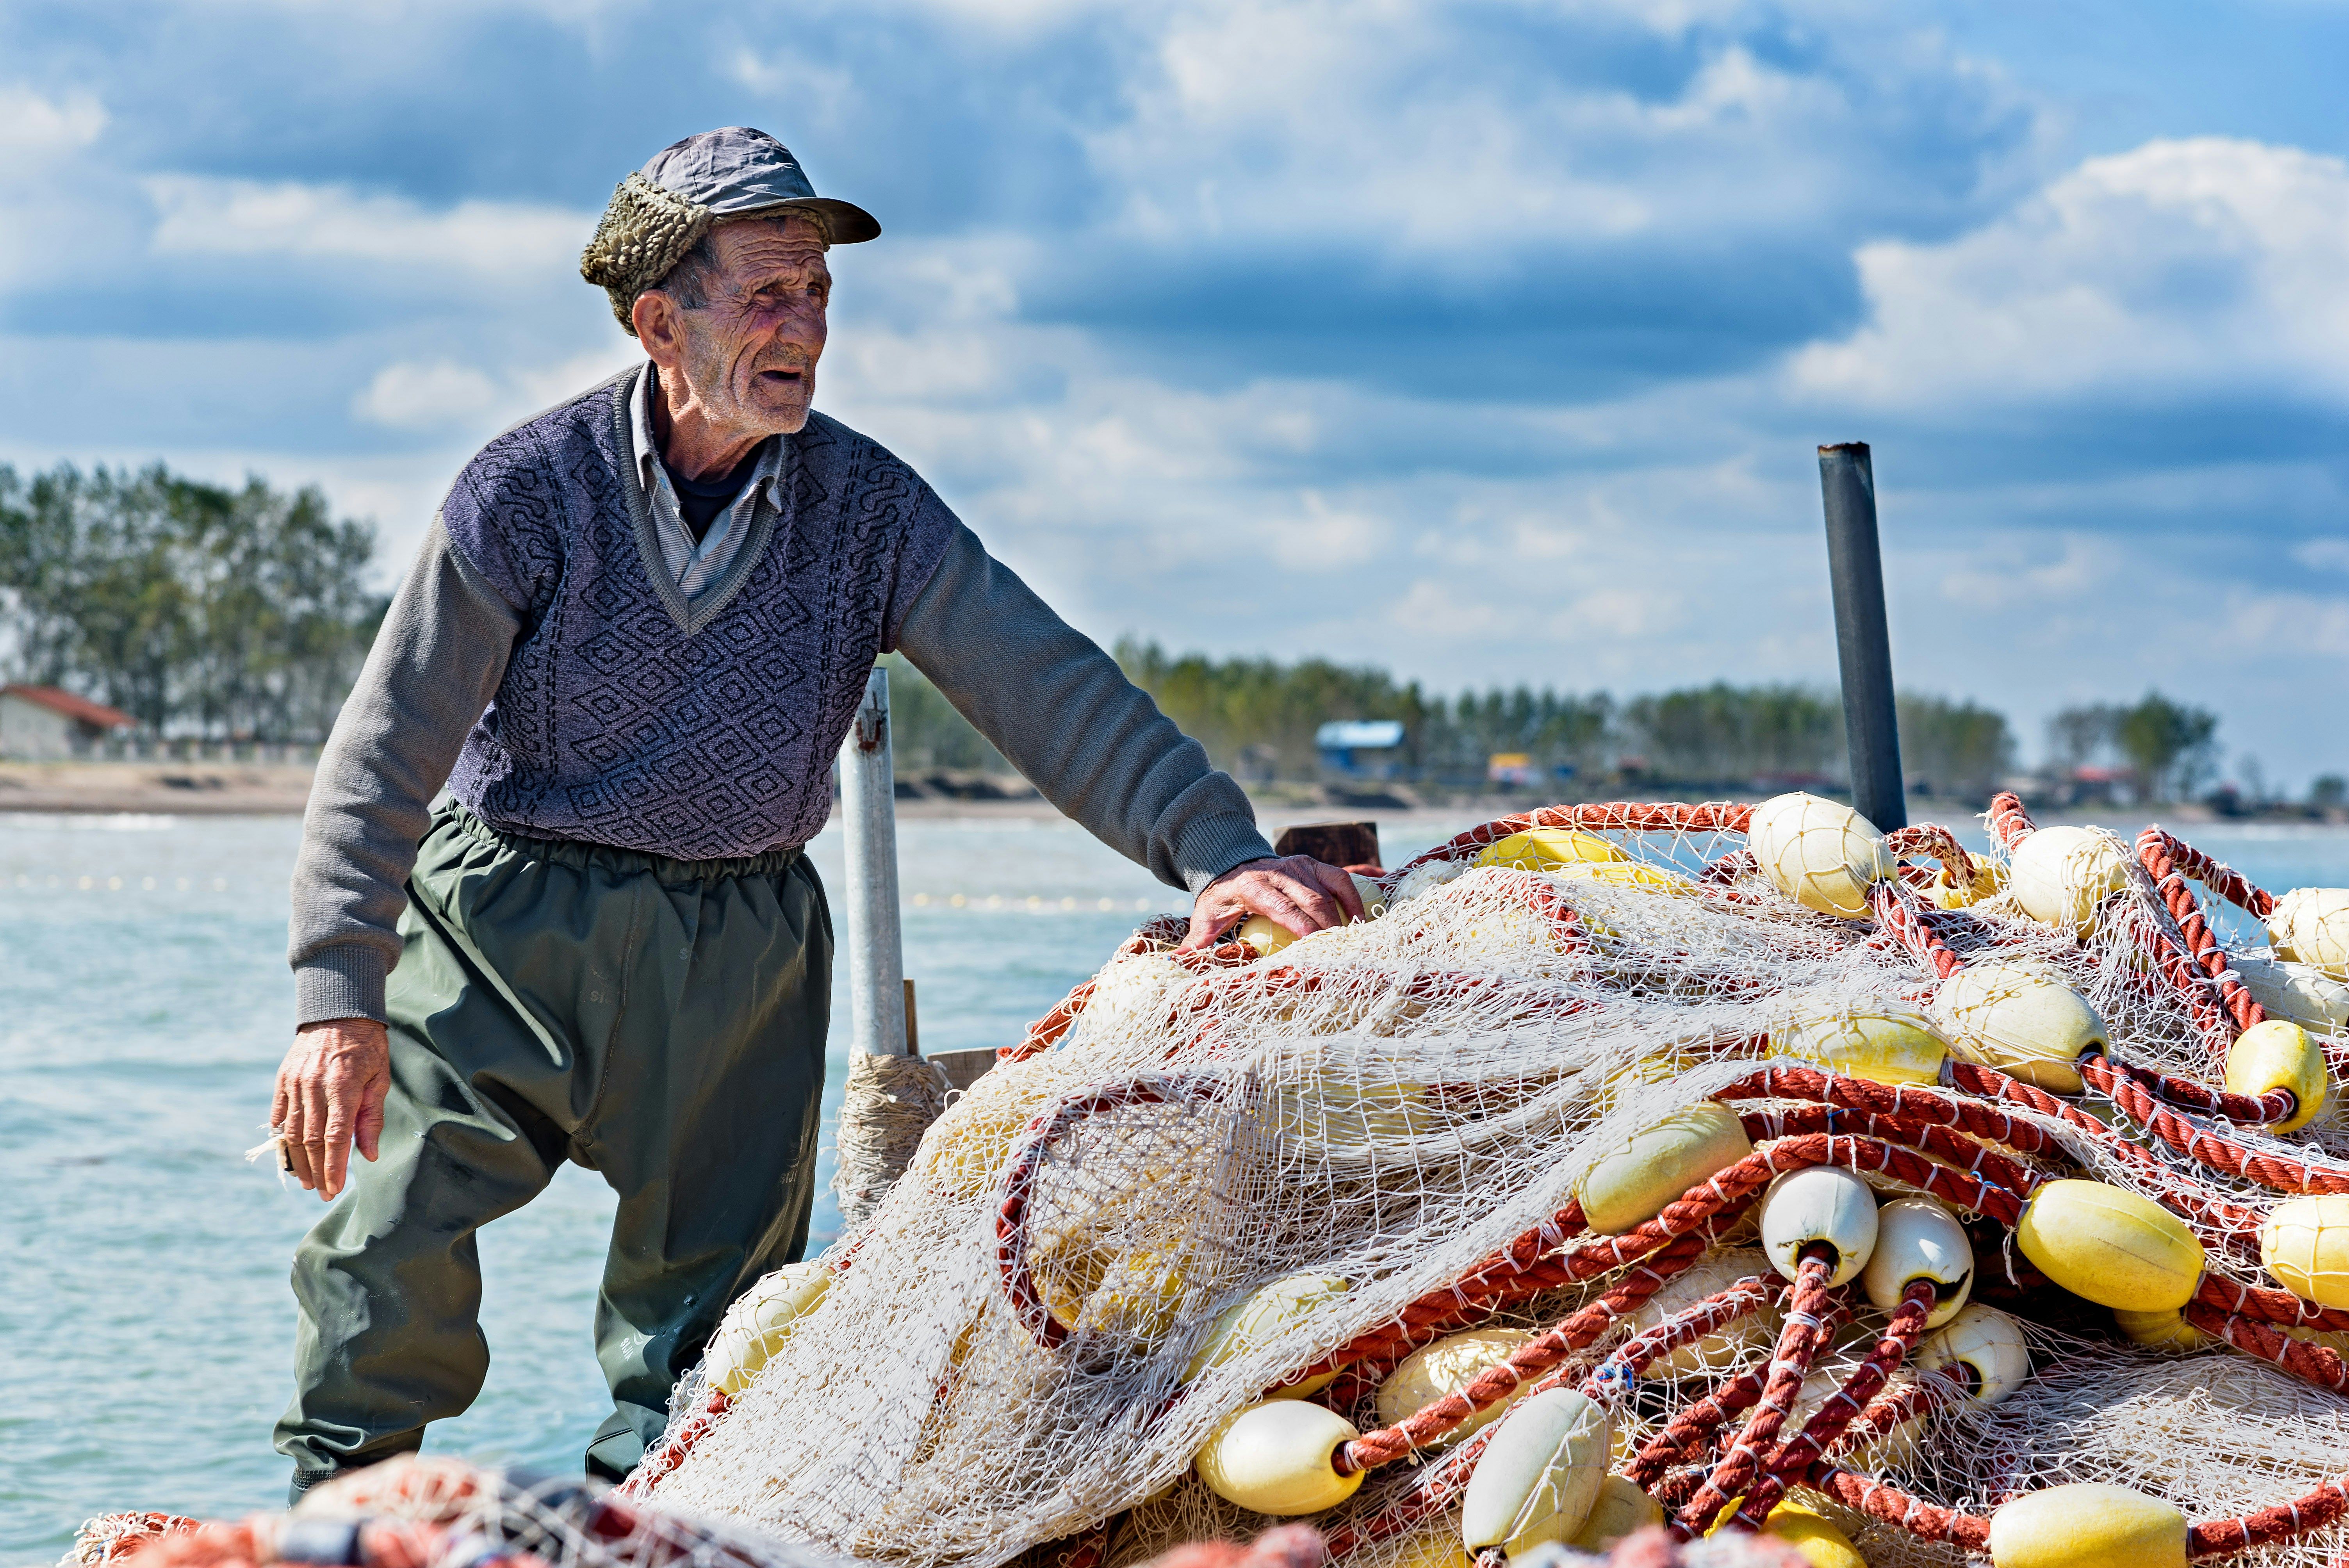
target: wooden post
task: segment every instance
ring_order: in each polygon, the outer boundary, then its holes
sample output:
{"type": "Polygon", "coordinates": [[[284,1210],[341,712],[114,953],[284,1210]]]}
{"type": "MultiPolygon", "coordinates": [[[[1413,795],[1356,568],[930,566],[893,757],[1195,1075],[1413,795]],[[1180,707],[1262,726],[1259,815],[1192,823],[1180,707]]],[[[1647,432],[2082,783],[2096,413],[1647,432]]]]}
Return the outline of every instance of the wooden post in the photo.
{"type": "Polygon", "coordinates": [[[1304,854],[1333,865],[1381,864],[1378,829],[1374,821],[1299,824],[1285,829],[1274,846],[1279,855],[1304,854]]]}

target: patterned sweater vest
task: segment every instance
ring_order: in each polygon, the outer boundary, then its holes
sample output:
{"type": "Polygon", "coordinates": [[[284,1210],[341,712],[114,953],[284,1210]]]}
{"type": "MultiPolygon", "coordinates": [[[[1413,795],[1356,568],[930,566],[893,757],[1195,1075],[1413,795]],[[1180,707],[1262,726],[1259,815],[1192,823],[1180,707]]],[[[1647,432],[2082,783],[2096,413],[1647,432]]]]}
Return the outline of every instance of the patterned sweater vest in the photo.
{"type": "Polygon", "coordinates": [[[471,732],[449,783],[454,796],[492,825],[525,836],[585,841],[685,860],[742,856],[812,839],[830,813],[829,771],[877,655],[895,648],[906,613],[939,562],[957,524],[949,511],[907,466],[873,441],[819,414],[787,443],[781,511],[762,501],[735,566],[689,609],[665,573],[627,438],[626,400],[633,371],[499,437],[471,460],[443,504],[442,521],[453,546],[520,614],[522,627],[493,701],[471,732]]]}

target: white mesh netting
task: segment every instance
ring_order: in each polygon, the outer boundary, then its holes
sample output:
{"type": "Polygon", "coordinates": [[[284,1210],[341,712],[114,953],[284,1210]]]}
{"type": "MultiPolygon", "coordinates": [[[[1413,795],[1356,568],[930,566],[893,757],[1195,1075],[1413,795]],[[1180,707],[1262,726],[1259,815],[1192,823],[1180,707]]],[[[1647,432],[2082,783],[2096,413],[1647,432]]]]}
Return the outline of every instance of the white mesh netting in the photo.
{"type": "MultiPolygon", "coordinates": [[[[1467,1329],[1545,1351],[1469,1403],[1555,1386],[1586,1393],[1612,1421],[1607,1465],[1673,1512],[1703,1514],[1772,1473],[1877,1563],[1959,1563],[2001,1505],[2066,1482],[2111,1482],[2167,1501],[2196,1527],[2194,1552],[2317,1567],[2339,1556],[2349,1429],[2343,1315],[2287,1296],[2260,1262],[2259,1224],[2289,1191],[2349,1191],[2349,1130],[2333,1107],[2293,1133],[2261,1132],[2296,1101],[2213,1100],[2222,1056],[2251,1014],[2221,977],[2230,958],[2131,845],[2110,839],[2086,935],[2030,919],[2003,885],[2004,851],[1982,869],[1929,830],[1799,876],[1867,913],[1827,913],[1788,897],[1784,844],[1748,850],[1744,807],[1564,808],[1487,826],[1386,878],[1386,913],[1272,952],[1175,953],[1174,927],[1146,928],[1009,1058],[949,1103],[888,1195],[758,1321],[762,1364],[688,1382],[668,1434],[625,1494],[824,1553],[914,1568],[988,1568],[1030,1553],[1073,1568],[1127,1568],[1188,1542],[1252,1538],[1280,1520],[1226,1501],[1193,1466],[1231,1417],[1313,1372],[1305,1392],[1367,1437],[1331,1454],[1361,1484],[1309,1517],[1331,1556],[1369,1568],[1461,1568],[1461,1489],[1506,1422],[1464,1438],[1434,1405],[1398,1428],[1379,1390],[1406,1354],[1467,1329]],[[1755,1251],[1768,1177],[1820,1162],[1852,1170],[1884,1197],[1930,1190],[1962,1222],[1973,1314],[2013,1322],[2011,1353],[1922,1328],[1931,1289],[1896,1304],[1755,1251]],[[2127,1333],[2015,1236],[2020,1205],[2051,1179],[2085,1179],[2152,1200],[2168,1216],[2153,1274],[2200,1243],[2185,1315],[2166,1297],[2127,1333]],[[1727,1106],[1755,1153],[1708,1166],[1603,1237],[1584,1224],[1584,1178],[1637,1132],[1707,1101],[1727,1106]],[[2100,1035],[1981,1032],[1951,999],[2003,965],[2092,1006],[2100,1035]],[[1951,1066],[1831,1047],[1857,1018],[1955,1040],[1951,1066]],[[1634,1335],[1666,1334],[1744,1288],[1743,1315],[1650,1359],[1634,1335]],[[1491,846],[1529,824],[1599,835],[1544,851],[1491,846]],[[1217,1324],[1271,1286],[1288,1305],[1233,1336],[1217,1324]],[[1850,1403],[1807,1454],[1793,1446],[1847,1387],[1850,1403]]],[[[2013,807],[1994,825],[2019,842],[2029,826],[2013,807]]]]}

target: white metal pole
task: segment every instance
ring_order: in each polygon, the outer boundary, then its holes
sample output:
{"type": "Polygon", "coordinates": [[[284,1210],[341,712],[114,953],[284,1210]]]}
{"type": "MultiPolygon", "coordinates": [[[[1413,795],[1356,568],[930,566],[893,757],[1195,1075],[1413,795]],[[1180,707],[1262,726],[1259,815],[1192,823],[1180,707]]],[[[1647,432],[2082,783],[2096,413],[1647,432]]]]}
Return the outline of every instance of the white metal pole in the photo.
{"type": "Polygon", "coordinates": [[[886,672],[874,668],[840,756],[847,875],[848,949],[854,1047],[864,1055],[904,1057],[907,1052],[894,805],[894,783],[886,672]]]}

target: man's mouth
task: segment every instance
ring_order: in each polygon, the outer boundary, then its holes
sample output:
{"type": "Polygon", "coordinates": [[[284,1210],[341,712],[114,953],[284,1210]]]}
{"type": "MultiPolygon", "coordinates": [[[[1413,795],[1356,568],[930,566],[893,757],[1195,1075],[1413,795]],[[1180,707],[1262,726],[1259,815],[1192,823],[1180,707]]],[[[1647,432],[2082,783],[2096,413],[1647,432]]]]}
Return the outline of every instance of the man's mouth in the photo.
{"type": "Polygon", "coordinates": [[[772,382],[797,386],[802,378],[802,371],[798,368],[778,368],[762,370],[758,373],[761,379],[772,382]]]}

